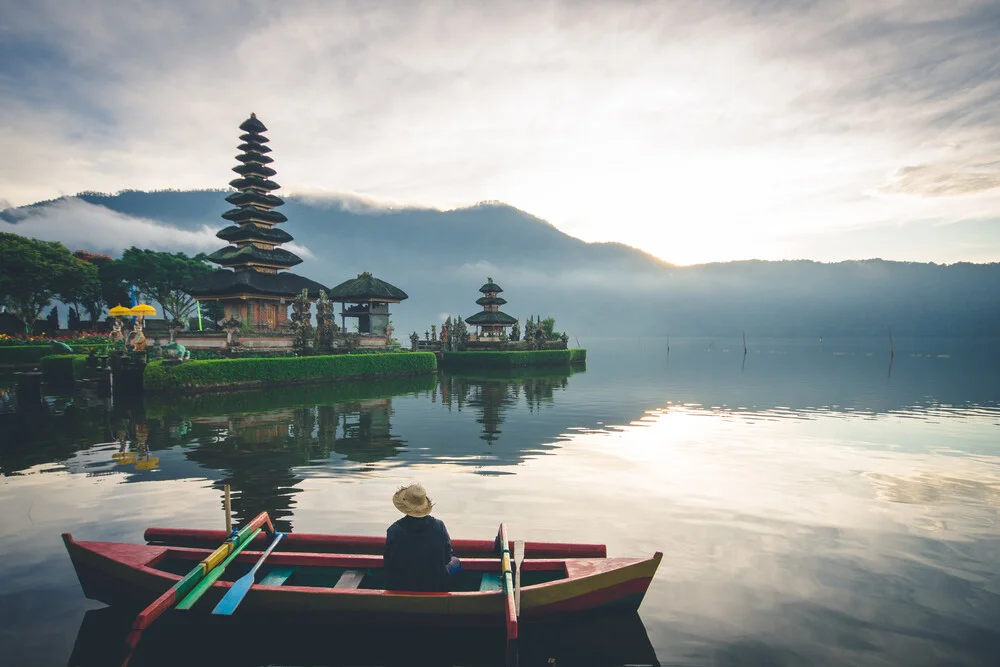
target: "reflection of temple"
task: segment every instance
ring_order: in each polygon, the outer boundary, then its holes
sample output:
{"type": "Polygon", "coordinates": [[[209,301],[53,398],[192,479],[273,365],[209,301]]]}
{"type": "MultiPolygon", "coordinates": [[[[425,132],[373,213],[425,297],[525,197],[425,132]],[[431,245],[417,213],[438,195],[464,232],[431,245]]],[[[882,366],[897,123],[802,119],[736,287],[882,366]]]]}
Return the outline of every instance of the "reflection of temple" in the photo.
{"type": "Polygon", "coordinates": [[[476,421],[482,425],[483,431],[479,437],[492,446],[502,432],[500,427],[508,410],[516,408],[522,396],[530,412],[538,411],[544,405],[553,405],[555,389],[565,389],[568,383],[569,372],[528,377],[512,377],[507,373],[500,372],[488,377],[465,377],[453,374],[442,375],[440,382],[441,402],[450,408],[455,406],[460,410],[467,405],[476,409],[479,413],[476,421]]]}
{"type": "Polygon", "coordinates": [[[406,443],[392,436],[390,420],[392,409],[391,398],[382,398],[337,406],[340,413],[340,437],[336,438],[334,451],[344,455],[348,460],[365,463],[370,463],[396,456],[406,443]]]}
{"type": "Polygon", "coordinates": [[[186,451],[187,458],[209,468],[225,471],[226,475],[215,484],[219,488],[228,483],[232,491],[232,506],[234,522],[238,523],[266,510],[276,522],[277,530],[291,530],[290,519],[295,505],[294,497],[304,476],[295,470],[314,465],[329,465],[332,456],[339,454],[348,461],[371,464],[396,455],[406,444],[391,434],[392,398],[384,397],[328,405],[306,406],[215,416],[191,417],[178,424],[169,424],[163,431],[169,439],[194,446],[186,451]]]}

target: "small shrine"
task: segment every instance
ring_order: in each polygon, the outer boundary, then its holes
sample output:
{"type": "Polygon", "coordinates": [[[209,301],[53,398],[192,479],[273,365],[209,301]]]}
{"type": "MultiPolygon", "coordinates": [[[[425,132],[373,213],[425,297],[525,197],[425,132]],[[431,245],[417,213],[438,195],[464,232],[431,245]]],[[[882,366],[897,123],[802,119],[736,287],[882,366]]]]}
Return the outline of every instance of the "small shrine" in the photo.
{"type": "Polygon", "coordinates": [[[274,329],[286,324],[288,304],[305,289],[313,301],[325,286],[286,270],[302,261],[298,256],[280,246],[293,240],[293,236],[275,226],[287,221],[286,216],[274,209],[284,204],[283,200],[271,193],[281,187],[270,179],[277,172],[268,165],[272,162],[265,125],[253,114],[238,127],[243,131],[236,160],[240,163],[232,169],[239,176],[228,184],[237,190],[225,198],[234,207],[221,215],[232,224],[219,231],[216,236],[231,243],[208,256],[209,260],[229,270],[214,272],[186,291],[201,301],[219,301],[224,307],[226,320],[238,320],[260,329],[274,329]]]}
{"type": "Polygon", "coordinates": [[[357,319],[356,332],[364,335],[391,338],[391,333],[389,303],[398,303],[408,298],[407,294],[400,289],[375,277],[369,272],[363,272],[354,279],[348,280],[331,289],[329,293],[330,302],[340,302],[342,306],[341,314],[343,331],[350,332],[345,322],[348,317],[357,319]]]}
{"type": "Polygon", "coordinates": [[[497,295],[504,290],[498,284],[494,283],[492,278],[488,278],[487,282],[478,290],[484,295],[475,302],[483,307],[483,311],[465,319],[466,324],[477,326],[476,340],[491,339],[499,339],[506,329],[516,323],[517,319],[499,310],[499,307],[507,303],[505,299],[497,295]]]}

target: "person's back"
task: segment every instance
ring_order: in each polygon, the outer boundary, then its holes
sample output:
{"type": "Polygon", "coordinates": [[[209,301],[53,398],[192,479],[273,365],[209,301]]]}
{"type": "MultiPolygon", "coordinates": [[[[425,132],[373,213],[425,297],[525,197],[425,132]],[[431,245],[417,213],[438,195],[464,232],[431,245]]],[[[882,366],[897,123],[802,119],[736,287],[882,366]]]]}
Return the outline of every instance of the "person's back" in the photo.
{"type": "Polygon", "coordinates": [[[451,557],[450,539],[443,522],[431,516],[419,517],[405,516],[388,527],[384,558],[388,588],[395,590],[426,591],[446,591],[448,586],[447,564],[451,557]]]}
{"type": "Polygon", "coordinates": [[[429,515],[433,505],[421,485],[413,485],[398,490],[393,498],[394,505],[406,515],[387,528],[384,556],[384,567],[388,589],[427,592],[447,591],[449,586],[449,563],[454,568],[457,564],[457,559],[452,563],[452,549],[450,537],[443,522],[429,515]]]}

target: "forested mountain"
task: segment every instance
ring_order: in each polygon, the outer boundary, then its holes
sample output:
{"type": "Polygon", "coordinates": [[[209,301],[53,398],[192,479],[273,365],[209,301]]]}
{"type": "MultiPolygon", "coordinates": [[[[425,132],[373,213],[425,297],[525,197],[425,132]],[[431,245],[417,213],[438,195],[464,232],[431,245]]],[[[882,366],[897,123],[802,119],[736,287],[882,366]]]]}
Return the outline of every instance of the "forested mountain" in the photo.
{"type": "MultiPolygon", "coordinates": [[[[295,272],[332,286],[367,270],[408,292],[410,299],[392,309],[398,334],[425,330],[448,314],[468,316],[477,310],[478,287],[490,276],[504,288],[505,311],[523,320],[530,314],[551,315],[570,335],[653,335],[752,336],[884,336],[888,327],[899,336],[995,336],[1000,334],[1000,263],[947,265],[869,260],[829,263],[806,261],[747,261],[676,267],[628,246],[611,243],[587,243],[563,233],[549,223],[510,206],[494,202],[450,211],[413,208],[378,208],[347,199],[316,199],[290,196],[281,210],[290,220],[281,226],[309,251],[295,272]]],[[[157,250],[211,251],[226,244],[209,233],[225,226],[219,215],[229,207],[222,191],[125,192],[114,195],[91,193],[0,212],[5,231],[63,241],[72,248],[118,252],[124,244],[142,244],[103,229],[120,229],[122,221],[155,237],[157,250]],[[170,248],[171,233],[177,231],[178,245],[170,248]]]]}

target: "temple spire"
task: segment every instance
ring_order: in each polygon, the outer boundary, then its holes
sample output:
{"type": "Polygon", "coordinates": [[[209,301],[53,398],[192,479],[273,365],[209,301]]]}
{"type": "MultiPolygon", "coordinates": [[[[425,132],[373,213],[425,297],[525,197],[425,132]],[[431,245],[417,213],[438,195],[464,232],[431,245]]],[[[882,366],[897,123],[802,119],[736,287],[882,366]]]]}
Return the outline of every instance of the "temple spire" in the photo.
{"type": "Polygon", "coordinates": [[[222,213],[223,218],[236,224],[219,231],[217,237],[232,243],[209,256],[209,260],[239,272],[250,270],[265,273],[275,273],[301,263],[300,257],[278,246],[293,240],[293,236],[273,226],[288,220],[283,214],[274,210],[285,202],[271,193],[281,187],[271,179],[277,172],[267,164],[274,162],[267,154],[271,149],[265,145],[270,141],[263,134],[268,129],[253,113],[239,127],[245,134],[239,136],[242,142],[238,148],[241,152],[235,159],[240,163],[231,169],[239,176],[228,183],[238,191],[226,197],[226,201],[237,207],[222,213]]]}

